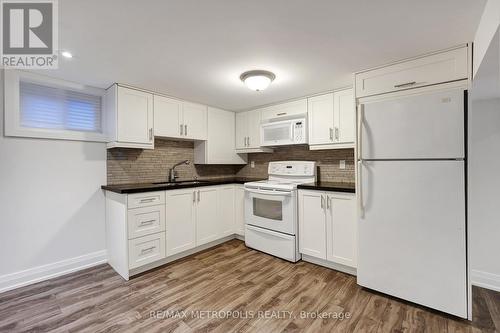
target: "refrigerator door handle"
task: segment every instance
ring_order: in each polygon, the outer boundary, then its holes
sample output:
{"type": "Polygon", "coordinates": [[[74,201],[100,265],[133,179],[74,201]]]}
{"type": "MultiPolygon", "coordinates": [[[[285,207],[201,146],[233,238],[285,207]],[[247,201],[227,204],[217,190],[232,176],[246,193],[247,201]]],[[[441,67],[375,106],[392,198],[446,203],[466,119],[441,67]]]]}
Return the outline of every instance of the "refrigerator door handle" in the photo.
{"type": "Polygon", "coordinates": [[[363,160],[361,159],[358,162],[358,209],[359,217],[363,219],[365,214],[364,210],[363,199],[362,178],[362,174],[363,160]]]}
{"type": "Polygon", "coordinates": [[[358,159],[359,161],[362,157],[362,141],[361,143],[362,137],[362,133],[361,135],[362,127],[362,122],[364,105],[363,104],[359,104],[358,107],[358,113],[357,139],[357,149],[358,159]]]}

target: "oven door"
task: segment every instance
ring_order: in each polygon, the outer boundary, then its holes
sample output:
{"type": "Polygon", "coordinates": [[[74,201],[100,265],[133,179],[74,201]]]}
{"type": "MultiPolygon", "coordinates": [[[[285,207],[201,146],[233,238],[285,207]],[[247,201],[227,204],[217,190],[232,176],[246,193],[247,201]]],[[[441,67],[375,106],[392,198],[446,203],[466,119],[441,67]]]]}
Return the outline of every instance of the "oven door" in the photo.
{"type": "Polygon", "coordinates": [[[296,234],[296,218],[297,214],[296,195],[296,191],[288,191],[268,190],[249,188],[245,188],[245,223],[251,225],[292,235],[296,234]]]}
{"type": "Polygon", "coordinates": [[[273,122],[261,124],[261,146],[268,146],[289,145],[294,143],[294,122],[290,120],[283,121],[273,122]]]}

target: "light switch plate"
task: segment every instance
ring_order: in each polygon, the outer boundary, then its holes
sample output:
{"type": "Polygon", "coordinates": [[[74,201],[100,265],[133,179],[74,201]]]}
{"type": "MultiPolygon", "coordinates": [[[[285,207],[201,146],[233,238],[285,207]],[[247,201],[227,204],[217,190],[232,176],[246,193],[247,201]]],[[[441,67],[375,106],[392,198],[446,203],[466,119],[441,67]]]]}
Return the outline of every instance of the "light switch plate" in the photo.
{"type": "Polygon", "coordinates": [[[250,168],[255,168],[255,161],[251,161],[250,166],[252,167],[250,168]]]}
{"type": "Polygon", "coordinates": [[[339,164],[339,168],[341,169],[345,169],[346,165],[345,164],[345,160],[340,160],[339,164]]]}

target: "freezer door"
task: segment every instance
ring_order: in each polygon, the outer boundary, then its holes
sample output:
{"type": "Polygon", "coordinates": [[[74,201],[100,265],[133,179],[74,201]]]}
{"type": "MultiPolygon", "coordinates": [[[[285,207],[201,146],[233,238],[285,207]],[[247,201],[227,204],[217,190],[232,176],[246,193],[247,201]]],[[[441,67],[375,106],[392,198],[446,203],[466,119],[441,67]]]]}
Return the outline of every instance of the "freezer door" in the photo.
{"type": "Polygon", "coordinates": [[[360,213],[358,232],[359,239],[357,280],[360,285],[454,315],[466,318],[467,314],[466,248],[465,217],[465,186],[463,161],[366,161],[361,164],[360,213]]]}
{"type": "Polygon", "coordinates": [[[358,120],[360,121],[361,141],[360,153],[363,159],[401,159],[464,158],[464,90],[455,88],[446,90],[423,93],[375,100],[362,103],[359,108],[358,120]]]}

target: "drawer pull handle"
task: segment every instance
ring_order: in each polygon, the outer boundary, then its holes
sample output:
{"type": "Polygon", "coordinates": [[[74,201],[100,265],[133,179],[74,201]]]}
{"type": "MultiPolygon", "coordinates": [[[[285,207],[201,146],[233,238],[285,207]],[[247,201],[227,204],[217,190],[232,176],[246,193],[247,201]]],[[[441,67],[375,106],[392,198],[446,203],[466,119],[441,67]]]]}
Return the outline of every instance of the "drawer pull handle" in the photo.
{"type": "Polygon", "coordinates": [[[277,116],[282,116],[288,114],[285,112],[280,112],[282,113],[277,113],[277,116]]]}
{"type": "Polygon", "coordinates": [[[157,246],[153,246],[151,247],[142,249],[141,252],[141,254],[143,254],[151,251],[155,249],[156,247],[157,246]]]}
{"type": "Polygon", "coordinates": [[[141,221],[140,225],[142,226],[144,225],[148,225],[153,223],[157,220],[152,219],[154,220],[141,221]]]}
{"type": "Polygon", "coordinates": [[[151,202],[157,199],[155,198],[148,198],[146,199],[142,199],[141,198],[140,203],[146,203],[151,202]]]}
{"type": "Polygon", "coordinates": [[[394,85],[394,88],[400,88],[410,86],[416,85],[414,84],[418,83],[415,81],[411,81],[413,82],[410,82],[394,85]]]}

